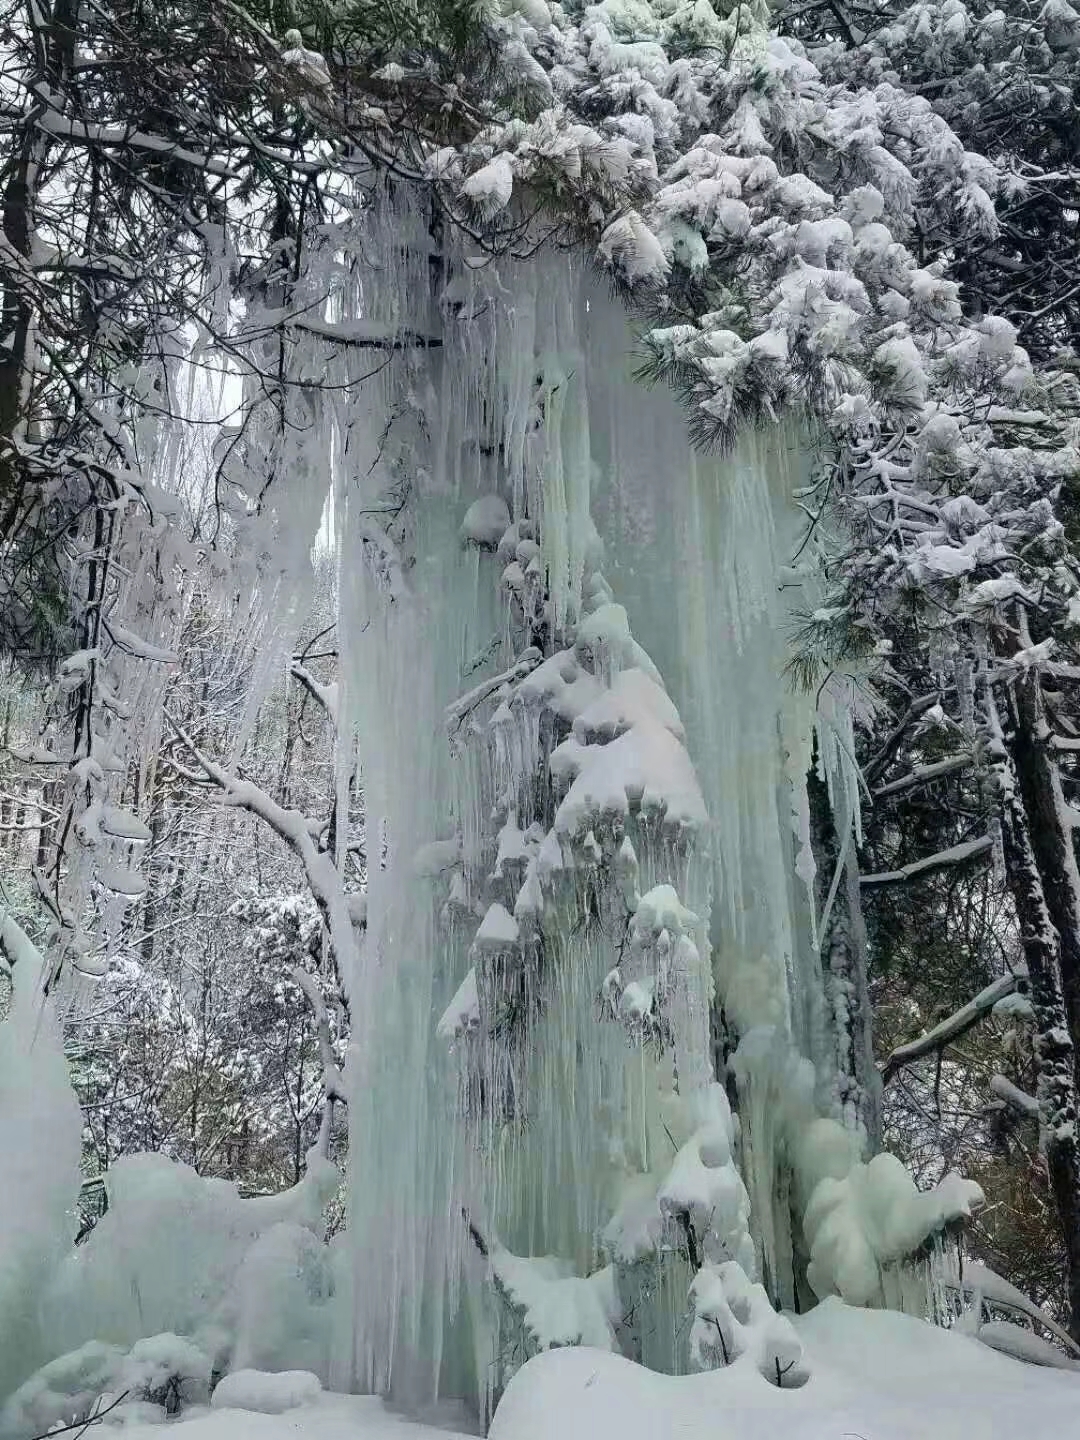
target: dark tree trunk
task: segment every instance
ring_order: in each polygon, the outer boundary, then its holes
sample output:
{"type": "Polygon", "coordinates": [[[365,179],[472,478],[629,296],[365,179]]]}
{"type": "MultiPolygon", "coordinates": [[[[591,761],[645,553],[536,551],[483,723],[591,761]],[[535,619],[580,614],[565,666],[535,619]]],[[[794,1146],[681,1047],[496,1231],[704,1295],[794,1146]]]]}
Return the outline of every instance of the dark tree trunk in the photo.
{"type": "MultiPolygon", "coordinates": [[[[14,263],[6,267],[0,323],[10,342],[0,349],[0,540],[7,540],[13,530],[23,502],[23,469],[18,457],[17,431],[27,417],[28,387],[32,363],[33,306],[30,298],[28,277],[14,263]]],[[[32,234],[32,195],[31,180],[37,171],[36,152],[40,148],[33,119],[29,119],[16,138],[8,164],[3,191],[2,233],[11,252],[29,266],[32,234]]]]}
{"type": "Polygon", "coordinates": [[[156,931],[159,917],[161,896],[166,883],[165,866],[159,853],[165,818],[165,805],[163,792],[157,784],[156,764],[150,786],[151,792],[149,822],[150,841],[146,848],[143,865],[147,880],[147,887],[143,910],[143,933],[140,943],[140,950],[143,962],[147,965],[152,963],[156,949],[156,931]]]}
{"type": "MultiPolygon", "coordinates": [[[[1050,745],[1050,736],[1039,679],[1034,673],[1017,681],[1011,699],[1013,721],[1009,744],[1030,829],[1031,844],[1042,883],[1049,914],[1058,935],[1061,986],[1075,1061],[1080,1066],[1080,881],[1070,824],[1067,820],[1058,767],[1050,745]]],[[[1080,1093],[1080,1068],[1075,1071],[1075,1083],[1080,1093]]]]}
{"type": "MultiPolygon", "coordinates": [[[[1070,1333],[1080,1340],[1080,1148],[1077,1137],[1077,1101],[1074,1048],[1066,1013],[1059,972],[1061,947],[1040,873],[1033,830],[1048,818],[1037,810],[1038,820],[1026,813],[1024,789],[1010,755],[1003,751],[994,757],[1001,796],[1002,835],[1008,883],[1019,923],[1024,956],[1028,968],[1035,1027],[1035,1051],[1041,1140],[1065,1251],[1070,1333]]],[[[1029,737],[1019,727],[1008,736],[1008,749],[1030,764],[1029,737]]]]}
{"type": "MultiPolygon", "coordinates": [[[[819,937],[822,971],[827,1009],[826,1021],[833,1043],[840,1102],[846,1119],[855,1118],[863,1126],[874,1150],[880,1143],[880,1080],[874,1063],[870,1003],[867,975],[865,929],[861,905],[857,855],[854,837],[849,838],[845,852],[832,811],[826,786],[813,768],[807,776],[812,845],[818,868],[816,890],[818,916],[824,917],[831,890],[836,883],[835,895],[819,937]]],[[[845,832],[850,821],[841,821],[845,832]]]]}
{"type": "MultiPolygon", "coordinates": [[[[37,123],[45,104],[38,99],[13,134],[8,160],[0,174],[2,213],[0,227],[9,250],[19,261],[1,268],[0,331],[8,340],[0,349],[0,542],[9,538],[16,525],[24,502],[24,473],[15,439],[21,426],[27,423],[34,358],[34,305],[30,262],[33,248],[37,194],[50,143],[37,123]]],[[[41,66],[36,80],[46,82],[54,93],[63,85],[72,64],[75,40],[76,0],[56,0],[51,17],[38,27],[34,20],[34,7],[30,7],[33,46],[41,66]]]]}

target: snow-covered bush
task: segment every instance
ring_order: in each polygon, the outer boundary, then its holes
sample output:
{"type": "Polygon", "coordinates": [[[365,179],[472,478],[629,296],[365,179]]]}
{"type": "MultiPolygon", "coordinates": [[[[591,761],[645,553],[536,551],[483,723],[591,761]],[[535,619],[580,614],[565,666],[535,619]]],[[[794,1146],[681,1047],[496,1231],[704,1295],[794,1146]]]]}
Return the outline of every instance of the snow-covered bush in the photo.
{"type": "Polygon", "coordinates": [[[100,1404],[102,1396],[111,1389],[126,1354],[123,1348],[92,1339],[82,1346],[49,1362],[23,1383],[7,1401],[0,1413],[0,1434],[7,1440],[19,1440],[46,1433],[56,1426],[74,1424],[89,1417],[100,1404]]]}
{"type": "Polygon", "coordinates": [[[690,1340],[691,1359],[699,1369],[714,1369],[729,1366],[746,1355],[767,1381],[782,1388],[795,1388],[805,1383],[809,1375],[801,1341],[788,1318],[775,1312],[762,1285],[750,1280],[738,1262],[731,1261],[718,1265],[707,1263],[696,1275],[690,1290],[693,1318],[690,1340]]]}
{"type": "Polygon", "coordinates": [[[610,1266],[583,1278],[574,1274],[570,1265],[557,1257],[520,1257],[497,1244],[490,1251],[490,1274],[504,1310],[500,1329],[501,1379],[504,1383],[527,1358],[544,1350],[569,1345],[583,1345],[606,1350],[615,1349],[613,1326],[621,1317],[614,1286],[614,1272],[610,1266]]]}
{"type": "Polygon", "coordinates": [[[189,1340],[171,1333],[162,1333],[139,1340],[129,1351],[94,1339],[44,1366],[15,1392],[0,1411],[0,1435],[6,1440],[20,1440],[44,1434],[58,1426],[72,1426],[106,1414],[118,1418],[124,1414],[153,1419],[176,1415],[189,1405],[209,1402],[212,1364],[207,1354],[189,1340]]]}

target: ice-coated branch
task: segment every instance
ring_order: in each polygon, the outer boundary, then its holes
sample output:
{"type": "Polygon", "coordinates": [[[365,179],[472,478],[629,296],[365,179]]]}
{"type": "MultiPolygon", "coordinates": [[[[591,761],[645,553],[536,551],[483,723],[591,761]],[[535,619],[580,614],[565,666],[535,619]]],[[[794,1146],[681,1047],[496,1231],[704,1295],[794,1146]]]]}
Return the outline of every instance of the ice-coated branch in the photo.
{"type": "Polygon", "coordinates": [[[901,1069],[930,1054],[939,1053],[948,1045],[969,1031],[989,1014],[1000,1000],[1017,991],[1019,976],[1010,972],[995,980],[966,1004],[917,1039],[894,1049],[882,1065],[882,1079],[885,1084],[901,1069]]]}
{"type": "Polygon", "coordinates": [[[486,678],[446,708],[446,723],[451,734],[458,730],[469,714],[506,685],[512,684],[522,679],[536,669],[543,657],[538,649],[529,646],[518,658],[512,666],[496,675],[486,678]]]}
{"type": "Polygon", "coordinates": [[[490,1244],[465,1207],[462,1207],[462,1218],[471,1240],[479,1253],[485,1260],[490,1258],[490,1244]]]}

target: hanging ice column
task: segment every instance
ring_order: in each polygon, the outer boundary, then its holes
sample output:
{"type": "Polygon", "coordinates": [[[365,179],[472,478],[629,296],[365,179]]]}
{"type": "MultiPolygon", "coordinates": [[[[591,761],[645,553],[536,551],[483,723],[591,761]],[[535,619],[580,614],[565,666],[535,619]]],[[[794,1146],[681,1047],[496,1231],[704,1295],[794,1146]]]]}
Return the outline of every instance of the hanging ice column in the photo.
{"type": "Polygon", "coordinates": [[[344,711],[360,737],[369,831],[369,924],[352,996],[348,1333],[337,1380],[409,1395],[478,1392],[482,1405],[531,1351],[553,1343],[609,1344],[664,1370],[752,1351],[765,1374],[794,1364],[791,1335],[750,1320],[770,1310],[756,1279],[785,1304],[836,1288],[845,1262],[870,1299],[879,1298],[883,1248],[862,1223],[861,1138],[828,1119],[837,1090],[810,895],[813,877],[805,780],[817,724],[833,790],[851,786],[848,710],[834,702],[828,724],[785,681],[787,617],[804,578],[784,568],[796,535],[790,492],[802,473],[796,437],[782,430],[745,442],[731,462],[694,459],[677,406],[628,378],[630,335],[619,308],[564,256],[482,268],[452,264],[431,306],[421,224],[393,215],[364,239],[369,277],[351,299],[364,323],[442,342],[405,348],[343,406],[335,509],[343,578],[344,711]],[[813,1236],[791,1233],[815,1203],[813,1236]],[[741,1134],[728,1107],[738,1088],[741,1134]]]}

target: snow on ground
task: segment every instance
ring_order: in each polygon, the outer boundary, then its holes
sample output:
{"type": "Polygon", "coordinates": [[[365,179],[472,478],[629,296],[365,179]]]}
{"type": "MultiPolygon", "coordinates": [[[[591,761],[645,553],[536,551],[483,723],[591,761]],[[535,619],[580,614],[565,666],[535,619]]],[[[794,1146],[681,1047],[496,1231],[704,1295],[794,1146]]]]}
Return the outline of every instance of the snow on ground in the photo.
{"type": "MultiPolygon", "coordinates": [[[[1080,1375],[1021,1364],[961,1334],[942,1331],[894,1312],[860,1310],[830,1299],[796,1322],[810,1362],[811,1379],[800,1389],[780,1389],[764,1380],[752,1364],[680,1378],[658,1375],[608,1352],[578,1346],[548,1351],[533,1359],[515,1376],[497,1410],[490,1431],[491,1440],[1022,1440],[1080,1434],[1080,1375]]],[[[218,1391],[213,1409],[193,1411],[184,1419],[182,1440],[445,1440],[471,1432],[465,1414],[450,1406],[424,1424],[400,1415],[376,1398],[325,1394],[291,1376],[275,1376],[249,1371],[236,1386],[236,1398],[260,1409],[231,1408],[218,1391]],[[290,1396],[296,1406],[268,1414],[290,1396]]],[[[160,1440],[161,1429],[135,1422],[123,1425],[123,1440],[160,1440]]]]}
{"type": "Polygon", "coordinates": [[[665,1440],[1021,1440],[1080,1434],[1080,1374],[1039,1369],[998,1355],[976,1341],[893,1312],[860,1310],[830,1299],[796,1322],[813,1373],[804,1388],[780,1390],[745,1365],[676,1379],[652,1373],[610,1353],[570,1348],[543,1353],[523,1368],[512,1381],[493,1419],[489,1440],[665,1440]]]}
{"type": "MultiPolygon", "coordinates": [[[[213,1408],[194,1407],[169,1426],[169,1431],[180,1425],[178,1440],[475,1440],[475,1431],[462,1407],[447,1406],[425,1423],[406,1418],[375,1397],[320,1393],[316,1377],[307,1375],[308,1385],[299,1379],[305,1372],[289,1372],[286,1384],[279,1375],[247,1371],[235,1397],[259,1408],[244,1408],[219,1402],[217,1391],[213,1408]],[[296,1404],[285,1404],[289,1394],[296,1404]]],[[[118,1424],[123,1440],[164,1440],[162,1425],[134,1422],[118,1424]]],[[[108,1436],[113,1427],[107,1425],[102,1433],[108,1436]]]]}

